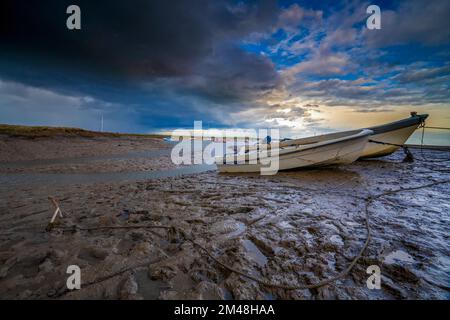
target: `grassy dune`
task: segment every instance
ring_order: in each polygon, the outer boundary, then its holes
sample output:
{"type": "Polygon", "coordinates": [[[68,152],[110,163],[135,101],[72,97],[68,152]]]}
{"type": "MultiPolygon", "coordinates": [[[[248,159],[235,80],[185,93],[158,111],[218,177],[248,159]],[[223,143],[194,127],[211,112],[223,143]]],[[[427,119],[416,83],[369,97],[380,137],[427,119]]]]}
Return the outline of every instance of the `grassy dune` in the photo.
{"type": "Polygon", "coordinates": [[[145,138],[164,138],[166,135],[156,134],[135,134],[123,133],[103,132],[91,131],[78,128],[62,127],[36,126],[28,126],[14,125],[0,124],[0,135],[6,135],[12,137],[31,138],[29,139],[38,138],[61,137],[84,137],[88,138],[101,137],[118,137],[137,136],[145,138]]]}

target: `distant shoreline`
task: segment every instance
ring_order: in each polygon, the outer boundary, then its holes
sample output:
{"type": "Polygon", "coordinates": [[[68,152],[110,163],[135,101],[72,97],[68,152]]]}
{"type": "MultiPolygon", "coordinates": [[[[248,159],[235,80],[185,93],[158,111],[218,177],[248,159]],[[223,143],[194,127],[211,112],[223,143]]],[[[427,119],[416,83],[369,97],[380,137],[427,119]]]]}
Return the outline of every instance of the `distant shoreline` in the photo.
{"type": "Polygon", "coordinates": [[[164,134],[145,134],[129,133],[107,132],[92,131],[78,128],[66,127],[36,126],[14,125],[0,124],[0,135],[6,135],[10,137],[27,138],[33,139],[38,138],[65,137],[85,137],[87,138],[104,137],[116,138],[125,137],[159,138],[162,139],[169,136],[164,134]]]}

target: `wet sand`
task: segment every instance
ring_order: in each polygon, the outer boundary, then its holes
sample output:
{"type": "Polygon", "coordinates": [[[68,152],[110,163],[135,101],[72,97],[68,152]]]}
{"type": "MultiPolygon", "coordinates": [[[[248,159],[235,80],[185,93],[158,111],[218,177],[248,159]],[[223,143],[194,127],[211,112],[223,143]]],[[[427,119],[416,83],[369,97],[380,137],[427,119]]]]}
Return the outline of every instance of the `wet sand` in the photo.
{"type": "MultiPolygon", "coordinates": [[[[402,152],[379,160],[361,161],[345,167],[282,172],[275,176],[245,175],[218,175],[212,167],[195,174],[132,181],[133,175],[126,176],[128,170],[172,170],[173,164],[163,164],[165,155],[140,158],[136,153],[171,148],[161,141],[103,139],[62,140],[57,153],[45,152],[53,143],[45,140],[32,151],[34,144],[16,143],[2,144],[0,170],[2,178],[0,213],[0,298],[27,299],[334,299],[449,299],[450,259],[449,233],[450,184],[440,184],[428,188],[394,194],[375,200],[370,208],[372,236],[369,246],[350,274],[330,285],[310,290],[284,290],[265,286],[224,269],[185,238],[189,237],[208,249],[216,258],[239,270],[267,281],[292,285],[313,283],[332,277],[346,268],[363,245],[366,235],[363,197],[402,187],[411,187],[450,179],[450,168],[444,164],[402,163],[402,152]],[[35,173],[68,174],[105,172],[110,170],[123,174],[123,179],[94,183],[95,179],[75,183],[32,183],[35,173]],[[70,292],[66,289],[67,265],[80,265],[82,289],[70,292]],[[366,268],[377,264],[382,270],[381,290],[368,290],[366,268]],[[49,194],[58,200],[64,216],[52,231],[45,230],[54,211],[48,199],[49,194]],[[166,226],[184,230],[185,235],[175,233],[166,226]],[[25,175],[30,182],[13,179],[17,175],[25,175]],[[38,163],[43,159],[60,159],[56,162],[38,163]],[[94,157],[89,160],[66,160],[80,157],[94,157]],[[165,228],[133,228],[152,225],[165,228]],[[14,144],[16,151],[7,151],[14,144]]],[[[438,151],[424,151],[427,158],[448,157],[449,153],[438,151]]],[[[412,151],[419,159],[420,151],[412,151]]]]}

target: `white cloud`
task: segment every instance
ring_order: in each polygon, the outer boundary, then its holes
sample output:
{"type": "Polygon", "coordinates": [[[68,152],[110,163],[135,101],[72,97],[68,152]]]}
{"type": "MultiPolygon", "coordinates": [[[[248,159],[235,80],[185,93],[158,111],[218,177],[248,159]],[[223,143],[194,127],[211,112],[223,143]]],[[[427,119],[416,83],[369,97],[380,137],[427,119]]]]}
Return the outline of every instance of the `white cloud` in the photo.
{"type": "Polygon", "coordinates": [[[301,7],[297,4],[293,4],[287,8],[283,9],[279,14],[277,27],[284,29],[288,31],[292,30],[296,30],[300,24],[304,25],[309,24],[320,22],[322,21],[323,13],[321,10],[316,10],[306,9],[301,7]]]}
{"type": "Polygon", "coordinates": [[[349,57],[346,53],[342,53],[324,52],[318,51],[310,58],[296,64],[282,71],[282,75],[289,81],[293,77],[298,75],[302,76],[311,75],[340,75],[348,73],[349,69],[352,65],[351,61],[349,57]]]}

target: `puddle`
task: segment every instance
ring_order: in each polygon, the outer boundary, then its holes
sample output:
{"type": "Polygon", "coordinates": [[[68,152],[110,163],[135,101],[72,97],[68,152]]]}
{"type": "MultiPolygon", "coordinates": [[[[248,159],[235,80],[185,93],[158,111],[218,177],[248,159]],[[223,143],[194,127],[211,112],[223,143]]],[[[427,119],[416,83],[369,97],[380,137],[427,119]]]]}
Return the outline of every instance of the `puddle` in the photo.
{"type": "Polygon", "coordinates": [[[294,227],[287,221],[282,221],[278,223],[278,226],[282,229],[293,229],[294,227]]]}
{"type": "Polygon", "coordinates": [[[166,247],[171,243],[168,240],[164,239],[160,239],[159,242],[159,246],[164,249],[164,248],[168,248],[166,247]]]}
{"type": "Polygon", "coordinates": [[[235,237],[240,235],[244,233],[246,229],[246,225],[243,223],[239,222],[236,226],[236,230],[228,234],[228,237],[235,237]]]}
{"type": "Polygon", "coordinates": [[[245,239],[247,240],[243,240],[243,244],[245,248],[252,260],[253,260],[260,266],[265,266],[267,262],[267,258],[258,248],[252,241],[245,239]]]}
{"type": "Polygon", "coordinates": [[[388,264],[401,263],[413,263],[415,262],[413,258],[408,254],[405,252],[400,250],[396,250],[387,255],[384,259],[384,263],[388,264]]]}
{"type": "Polygon", "coordinates": [[[143,270],[135,272],[135,278],[138,285],[138,293],[143,296],[144,299],[149,300],[154,300],[158,299],[161,292],[162,291],[168,288],[168,285],[161,281],[157,280],[153,280],[148,277],[147,270],[143,270]]]}
{"type": "Polygon", "coordinates": [[[303,238],[308,241],[308,240],[312,240],[314,237],[311,233],[306,230],[302,230],[300,231],[301,233],[303,238]]]}
{"type": "Polygon", "coordinates": [[[440,256],[437,260],[440,265],[449,269],[450,271],[450,258],[445,256],[440,256]]]}
{"type": "Polygon", "coordinates": [[[222,221],[214,223],[211,227],[210,230],[211,232],[225,236],[227,238],[231,238],[236,237],[243,234],[244,233],[246,229],[246,225],[243,223],[238,221],[232,220],[225,220],[227,221],[222,221]]]}
{"type": "Polygon", "coordinates": [[[224,296],[224,300],[234,300],[232,293],[227,289],[223,287],[220,288],[222,289],[224,296]]]}
{"type": "Polygon", "coordinates": [[[117,215],[118,219],[123,222],[123,221],[127,221],[129,218],[130,214],[129,210],[124,209],[121,213],[117,215]]]}
{"type": "Polygon", "coordinates": [[[268,293],[264,293],[265,300],[277,300],[276,296],[272,295],[274,294],[268,293]]]}
{"type": "Polygon", "coordinates": [[[339,235],[334,235],[330,237],[330,241],[334,244],[339,246],[343,246],[344,244],[343,240],[342,239],[339,235]]]}

